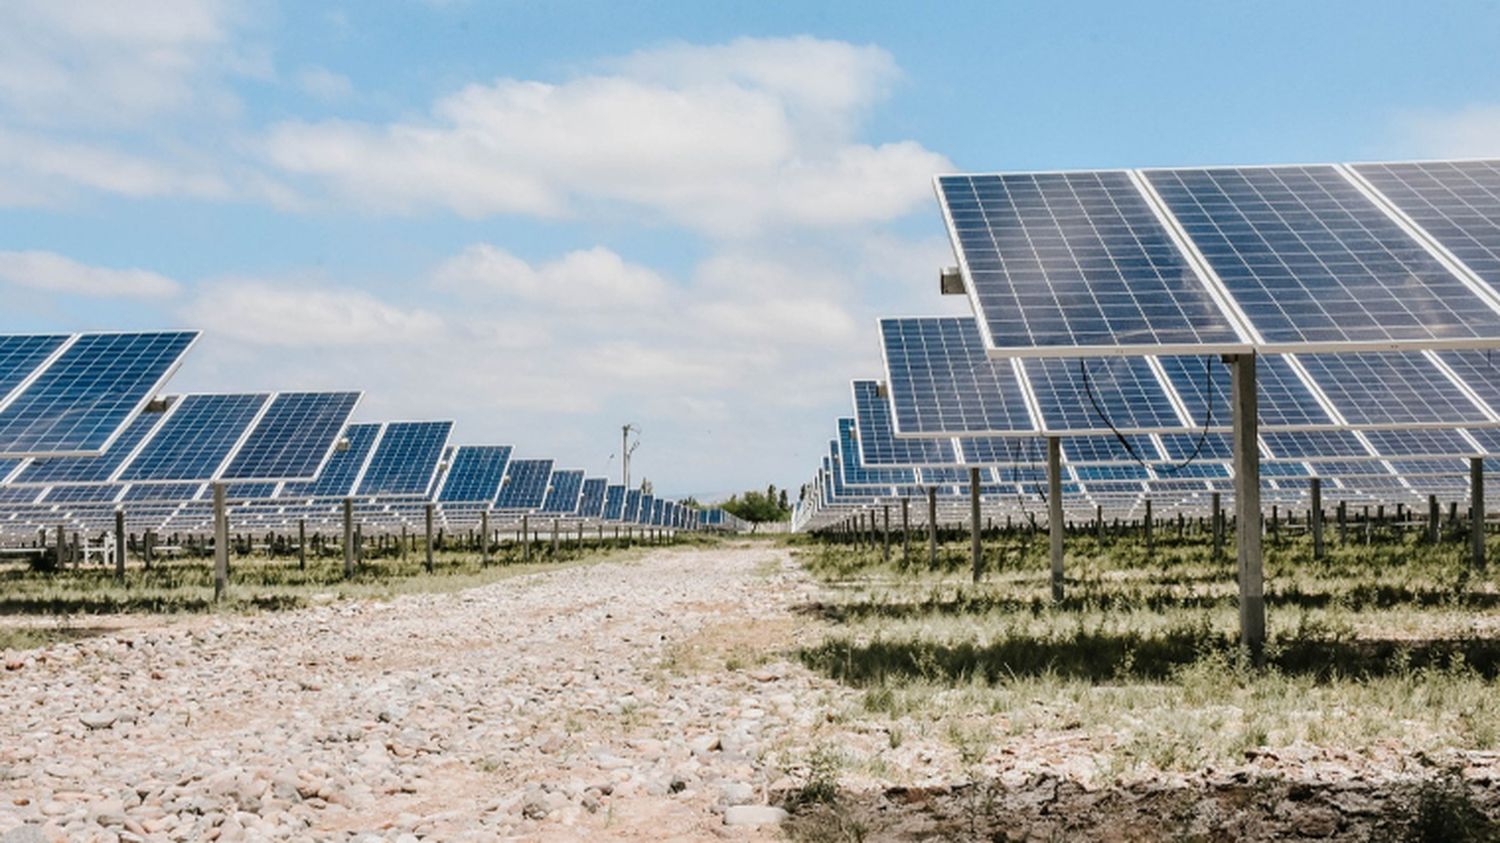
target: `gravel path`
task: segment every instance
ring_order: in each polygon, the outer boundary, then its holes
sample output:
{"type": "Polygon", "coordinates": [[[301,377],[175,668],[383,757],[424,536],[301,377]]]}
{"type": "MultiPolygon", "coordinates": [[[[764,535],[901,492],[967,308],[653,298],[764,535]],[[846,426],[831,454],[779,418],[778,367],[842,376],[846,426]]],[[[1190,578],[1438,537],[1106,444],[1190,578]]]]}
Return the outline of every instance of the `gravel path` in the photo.
{"type": "Polygon", "coordinates": [[[199,619],[8,655],[0,681],[0,840],[463,839],[757,839],[776,836],[764,806],[776,775],[764,758],[799,725],[798,699],[811,680],[803,670],[778,662],[704,672],[691,664],[706,639],[732,647],[735,635],[787,633],[791,607],[814,589],[782,550],[764,545],[722,546],[710,550],[668,549],[634,559],[518,577],[461,593],[405,596],[386,602],[343,603],[280,614],[199,619]]]}

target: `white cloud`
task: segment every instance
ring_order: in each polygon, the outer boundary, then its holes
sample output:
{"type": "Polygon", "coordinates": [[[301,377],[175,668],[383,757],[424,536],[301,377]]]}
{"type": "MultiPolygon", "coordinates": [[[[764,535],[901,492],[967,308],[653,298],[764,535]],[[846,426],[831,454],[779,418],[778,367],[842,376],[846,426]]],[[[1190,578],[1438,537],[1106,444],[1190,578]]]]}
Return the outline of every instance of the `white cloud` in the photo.
{"type": "Polygon", "coordinates": [[[185,318],[207,331],[253,345],[292,347],[296,348],[390,346],[431,341],[442,333],[445,324],[437,314],[421,309],[406,310],[355,289],[317,288],[295,283],[232,280],[208,285],[182,313],[185,318]]]}
{"type": "Polygon", "coordinates": [[[137,198],[170,195],[222,198],[230,189],[219,176],[210,170],[193,165],[186,156],[171,164],[91,144],[58,140],[0,129],[0,204],[50,204],[60,200],[79,188],[102,191],[137,198]]]}
{"type": "Polygon", "coordinates": [[[871,145],[854,141],[863,113],[883,96],[897,70],[883,49],[806,38],[741,40],[715,47],[675,46],[633,54],[615,63],[617,74],[586,76],[560,83],[507,79],[467,87],[434,103],[429,119],[380,125],[344,121],[286,122],[272,128],[264,139],[264,153],[276,167],[323,182],[337,195],[380,210],[403,211],[440,206],[474,218],[503,212],[558,217],[597,205],[645,209],[680,224],[720,235],[745,236],[772,226],[837,226],[889,220],[930,201],[929,176],[950,166],[944,158],[912,142],[871,145]]]}
{"type": "Polygon", "coordinates": [[[570,308],[641,308],[655,306],[662,302],[668,290],[668,283],[648,267],[628,263],[613,251],[602,247],[573,251],[556,260],[535,266],[493,245],[480,243],[443,262],[433,272],[434,283],[441,288],[465,294],[492,294],[537,302],[545,301],[570,308]]]}
{"type": "Polygon", "coordinates": [[[1427,157],[1489,157],[1500,156],[1500,105],[1485,105],[1479,104],[1448,112],[1427,111],[1406,114],[1398,120],[1398,131],[1404,141],[1403,148],[1414,150],[1410,154],[1427,157]]]}
{"type": "Polygon", "coordinates": [[[124,8],[112,0],[13,0],[0,5],[0,103],[25,120],[44,123],[84,122],[92,125],[125,123],[184,106],[198,99],[213,67],[224,66],[244,70],[243,57],[228,47],[232,29],[243,15],[231,0],[157,0],[124,8]]]}
{"type": "Polygon", "coordinates": [[[298,82],[304,92],[318,99],[331,101],[347,97],[353,93],[353,85],[347,77],[322,67],[307,67],[298,74],[298,82]]]}
{"type": "Polygon", "coordinates": [[[115,269],[86,265],[55,253],[44,251],[0,251],[0,281],[49,292],[97,297],[126,297],[147,298],[171,296],[181,289],[175,281],[157,273],[139,269],[115,269]]]}

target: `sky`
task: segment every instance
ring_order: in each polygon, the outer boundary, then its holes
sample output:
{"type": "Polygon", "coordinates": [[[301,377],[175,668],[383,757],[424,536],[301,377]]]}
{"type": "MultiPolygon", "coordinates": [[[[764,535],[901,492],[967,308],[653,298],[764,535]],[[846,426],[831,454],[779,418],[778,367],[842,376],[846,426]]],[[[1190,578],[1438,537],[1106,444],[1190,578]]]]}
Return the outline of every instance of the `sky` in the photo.
{"type": "Polygon", "coordinates": [[[455,419],[455,443],[515,445],[518,453],[617,477],[620,425],[641,429],[631,471],[664,494],[714,499],[733,491],[806,482],[851,402],[849,380],[880,376],[877,316],[967,313],[966,299],[937,295],[937,270],[954,261],[930,186],[936,172],[1330,161],[1500,155],[1500,2],[698,3],[405,0],[318,3],[160,0],[123,7],[113,0],[8,0],[0,5],[0,332],[200,327],[205,334],[171,385],[172,390],[364,389],[359,420],[455,419]]]}

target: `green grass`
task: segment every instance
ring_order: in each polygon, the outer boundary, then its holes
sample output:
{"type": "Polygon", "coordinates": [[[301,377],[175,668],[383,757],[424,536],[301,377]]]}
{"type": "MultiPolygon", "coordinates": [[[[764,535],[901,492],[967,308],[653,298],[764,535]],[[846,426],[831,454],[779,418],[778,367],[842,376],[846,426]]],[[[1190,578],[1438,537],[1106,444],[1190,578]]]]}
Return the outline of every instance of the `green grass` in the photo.
{"type": "Polygon", "coordinates": [[[1394,749],[1408,755],[1500,748],[1500,707],[1493,705],[1500,668],[1500,589],[1494,574],[1470,571],[1461,541],[1429,546],[1416,535],[1390,532],[1331,548],[1325,560],[1314,561],[1307,538],[1287,535],[1266,542],[1267,645],[1265,668],[1255,668],[1237,645],[1237,590],[1233,557],[1216,561],[1207,538],[1161,530],[1151,554],[1137,536],[1069,536],[1066,600],[1052,601],[1045,535],[991,536],[984,545],[985,579],[971,584],[968,542],[943,545],[935,565],[928,562],[925,536],[914,540],[909,564],[895,541],[889,563],[874,549],[831,543],[802,545],[796,552],[803,565],[826,584],[825,598],[802,609],[825,622],[823,635],[798,651],[804,664],[860,691],[857,715],[884,718],[904,734],[964,734],[977,722],[1001,735],[1080,734],[1097,747],[1096,761],[1106,778],[1144,769],[1181,770],[1242,763],[1248,755],[1290,747],[1325,747],[1372,755],[1394,749]]]}

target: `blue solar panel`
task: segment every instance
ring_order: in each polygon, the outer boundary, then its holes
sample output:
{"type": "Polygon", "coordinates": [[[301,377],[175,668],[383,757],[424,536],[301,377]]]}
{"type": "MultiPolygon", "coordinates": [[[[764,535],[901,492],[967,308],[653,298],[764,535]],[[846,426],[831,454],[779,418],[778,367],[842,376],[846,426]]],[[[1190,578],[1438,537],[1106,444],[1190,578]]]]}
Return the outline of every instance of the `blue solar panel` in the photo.
{"type": "Polygon", "coordinates": [[[964,464],[977,465],[1010,465],[1034,463],[1045,459],[1045,447],[1043,439],[1026,439],[1015,437],[965,437],[957,440],[964,464]]]}
{"type": "Polygon", "coordinates": [[[1354,433],[1347,431],[1324,431],[1288,432],[1266,431],[1260,437],[1269,459],[1282,460],[1293,460],[1322,458],[1367,459],[1372,456],[1371,452],[1354,433]]]}
{"type": "MultiPolygon", "coordinates": [[[[1259,355],[1256,362],[1257,376],[1258,415],[1262,428],[1287,428],[1332,427],[1335,423],[1284,357],[1273,355],[1259,355]]],[[[1226,426],[1232,418],[1230,409],[1231,375],[1228,367],[1211,358],[1178,356],[1158,358],[1170,384],[1180,397],[1195,425],[1206,424],[1210,410],[1213,427],[1226,426]],[[1204,360],[1209,360],[1206,383],[1204,360]]]]}
{"type": "Polygon", "coordinates": [[[112,503],[119,498],[125,487],[119,484],[102,484],[98,485],[72,486],[59,486],[48,489],[39,502],[44,503],[112,503]]]}
{"type": "Polygon", "coordinates": [[[0,411],[0,456],[85,455],[102,453],[172,372],[198,336],[196,332],[82,334],[0,411]]]}
{"type": "Polygon", "coordinates": [[[280,493],[280,498],[342,498],[350,495],[356,479],[370,456],[381,429],[381,424],[351,424],[345,431],[344,437],[348,443],[347,448],[335,451],[319,473],[316,480],[303,483],[288,483],[280,493]]]}
{"type": "Polygon", "coordinates": [[[606,492],[603,514],[603,519],[607,521],[617,521],[622,520],[625,501],[625,488],[621,485],[609,485],[606,492]]]}
{"type": "Polygon", "coordinates": [[[1060,441],[1061,454],[1064,462],[1071,465],[1088,464],[1134,463],[1140,461],[1151,463],[1159,462],[1163,459],[1151,437],[1144,435],[1127,435],[1124,444],[1114,435],[1065,437],[1060,441]]]}
{"type": "Polygon", "coordinates": [[[1479,445],[1481,451],[1487,455],[1500,455],[1500,429],[1490,428],[1474,428],[1466,431],[1479,445]]]}
{"type": "Polygon", "coordinates": [[[1385,457],[1417,457],[1466,456],[1476,452],[1475,447],[1458,430],[1431,429],[1421,430],[1367,431],[1363,434],[1379,455],[1385,457]]]}
{"type": "Polygon", "coordinates": [[[1154,170],[1144,174],[1264,340],[1270,344],[1345,343],[1450,340],[1500,337],[1500,316],[1331,165],[1195,170],[1154,170]]]}
{"type": "Polygon", "coordinates": [[[880,324],[891,401],[894,408],[894,432],[903,436],[1035,432],[1036,428],[1026,407],[1025,395],[1009,361],[988,360],[975,321],[966,317],[881,319],[880,324]]]}
{"type": "Polygon", "coordinates": [[[70,339],[70,335],[0,335],[0,404],[54,353],[70,339]]]}
{"type": "Polygon", "coordinates": [[[430,421],[426,422],[392,422],[387,424],[355,493],[361,496],[428,496],[430,492],[453,425],[452,421],[430,421]]]}
{"type": "Polygon", "coordinates": [[[642,493],[638,490],[631,489],[627,493],[625,499],[622,515],[622,520],[628,523],[636,523],[639,519],[639,511],[642,493]]]}
{"type": "Polygon", "coordinates": [[[1159,437],[1164,458],[1170,463],[1181,463],[1191,459],[1218,462],[1231,460],[1233,451],[1231,438],[1227,435],[1211,433],[1205,436],[1194,434],[1163,434],[1159,437]]]}
{"type": "Polygon", "coordinates": [[[1418,352],[1389,352],[1385,353],[1298,355],[1297,360],[1342,416],[1354,426],[1378,425],[1405,426],[1427,424],[1450,425],[1487,422],[1488,416],[1423,354],[1418,352]]]}
{"type": "Polygon", "coordinates": [[[1051,432],[1143,432],[1186,429],[1190,427],[1179,418],[1158,378],[1143,357],[1109,357],[1105,358],[1063,358],[1029,359],[1022,362],[1025,374],[1045,427],[1051,432]]]}
{"type": "Polygon", "coordinates": [[[867,466],[912,466],[949,464],[957,462],[952,441],[947,439],[897,439],[894,435],[889,402],[880,393],[876,381],[858,380],[852,383],[854,399],[859,462],[867,466]]]}
{"type": "Polygon", "coordinates": [[[458,446],[453,454],[438,498],[440,502],[459,502],[488,503],[494,501],[499,491],[512,451],[512,446],[458,446]]]}
{"type": "Polygon", "coordinates": [[[117,479],[129,482],[171,482],[212,480],[271,397],[263,393],[244,394],[193,394],[178,398],[154,434],[120,472],[117,479]]]}
{"type": "Polygon", "coordinates": [[[654,526],[664,526],[665,522],[666,501],[656,498],[653,502],[651,517],[649,523],[654,526]]]}
{"type": "Polygon", "coordinates": [[[642,493],[640,503],[637,522],[643,525],[650,525],[654,506],[654,496],[647,493],[642,493]]]}
{"type": "Polygon", "coordinates": [[[96,484],[108,481],[135,449],[156,427],[165,418],[161,412],[147,412],[136,416],[121,434],[100,457],[63,457],[33,460],[10,482],[31,485],[78,484],[96,484]]]}
{"type": "Polygon", "coordinates": [[[191,500],[197,496],[204,487],[202,483],[179,483],[175,484],[141,484],[131,485],[126,491],[122,501],[127,502],[164,502],[179,503],[191,500]]]}
{"type": "MultiPolygon", "coordinates": [[[[226,500],[233,501],[246,501],[268,499],[274,495],[278,484],[274,482],[242,482],[227,484],[225,490],[226,500]]],[[[212,486],[205,486],[200,496],[201,500],[212,501],[212,486]]]]}
{"type": "Polygon", "coordinates": [[[506,476],[495,502],[497,508],[511,510],[534,510],[542,505],[546,495],[553,466],[553,460],[512,460],[507,471],[506,476]]]}
{"type": "Polygon", "coordinates": [[[582,470],[561,470],[553,472],[549,489],[542,506],[542,512],[555,515],[571,515],[577,511],[584,475],[582,470]]]}
{"type": "Polygon", "coordinates": [[[842,469],[845,482],[851,485],[880,485],[909,484],[915,482],[915,477],[910,469],[875,468],[867,468],[861,465],[858,458],[858,447],[855,441],[855,421],[851,418],[840,418],[838,422],[839,434],[839,447],[842,464],[842,469]]]}
{"type": "Polygon", "coordinates": [[[1486,350],[1482,351],[1446,351],[1436,353],[1437,358],[1490,409],[1500,411],[1500,351],[1486,350]]]}
{"type": "Polygon", "coordinates": [[[1057,348],[1146,345],[1239,345],[1240,338],[1131,178],[1123,171],[938,177],[937,188],[977,311],[987,326],[993,345],[1004,348],[1057,348]]]}
{"type": "Polygon", "coordinates": [[[1392,203],[1481,279],[1500,293],[1500,162],[1479,160],[1357,164],[1350,167],[1370,182],[1392,203]]]}
{"type": "Polygon", "coordinates": [[[288,392],[278,394],[221,476],[227,480],[309,480],[315,478],[323,464],[328,459],[360,397],[359,392],[288,392]]]}
{"type": "Polygon", "coordinates": [[[588,478],[584,481],[582,494],[578,509],[578,515],[583,518],[598,519],[602,515],[606,496],[607,478],[588,478]]]}

